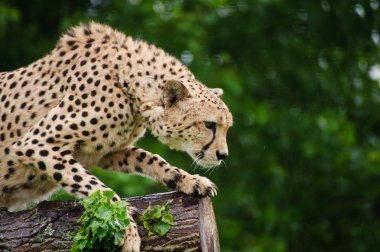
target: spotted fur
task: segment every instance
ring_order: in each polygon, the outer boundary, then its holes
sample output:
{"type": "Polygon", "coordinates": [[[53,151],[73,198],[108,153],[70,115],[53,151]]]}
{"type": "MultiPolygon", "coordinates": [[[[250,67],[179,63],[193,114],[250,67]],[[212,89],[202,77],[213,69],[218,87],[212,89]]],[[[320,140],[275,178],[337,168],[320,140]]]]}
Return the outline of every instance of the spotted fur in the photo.
{"type": "MultiPolygon", "coordinates": [[[[222,89],[210,89],[197,81],[192,73],[176,59],[155,46],[130,38],[105,25],[91,23],[72,28],[63,35],[52,52],[31,64],[13,71],[0,73],[0,207],[17,208],[31,202],[37,202],[46,198],[60,187],[80,197],[85,197],[97,190],[110,190],[86,169],[98,165],[110,170],[147,175],[170,188],[189,194],[216,195],[216,187],[209,179],[196,175],[192,175],[169,164],[160,156],[132,146],[148,129],[169,147],[187,152],[202,167],[216,167],[228,154],[226,139],[227,130],[232,124],[232,115],[219,97],[223,94],[222,89]]],[[[122,251],[139,251],[140,241],[135,224],[131,218],[132,224],[127,230],[122,251]]]]}

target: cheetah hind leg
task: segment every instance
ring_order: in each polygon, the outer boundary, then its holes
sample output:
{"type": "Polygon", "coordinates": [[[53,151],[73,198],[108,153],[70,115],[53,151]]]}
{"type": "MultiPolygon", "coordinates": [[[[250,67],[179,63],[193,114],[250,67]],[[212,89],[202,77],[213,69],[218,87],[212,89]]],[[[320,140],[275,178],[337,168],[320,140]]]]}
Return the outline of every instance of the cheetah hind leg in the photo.
{"type": "Polygon", "coordinates": [[[130,224],[125,230],[125,234],[124,238],[121,243],[122,247],[121,251],[124,252],[140,252],[141,240],[138,231],[137,226],[132,216],[132,212],[134,212],[136,208],[131,207],[127,207],[127,215],[130,220],[130,224]]]}

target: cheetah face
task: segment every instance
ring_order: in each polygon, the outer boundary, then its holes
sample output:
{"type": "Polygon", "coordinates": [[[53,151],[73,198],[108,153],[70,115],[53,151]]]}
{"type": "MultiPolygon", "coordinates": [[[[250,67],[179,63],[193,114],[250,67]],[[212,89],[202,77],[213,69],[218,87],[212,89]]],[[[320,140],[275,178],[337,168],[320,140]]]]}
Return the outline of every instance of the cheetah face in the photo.
{"type": "Polygon", "coordinates": [[[221,89],[215,89],[211,90],[204,86],[196,83],[191,85],[193,93],[193,95],[182,82],[170,81],[165,85],[161,101],[162,105],[162,113],[152,125],[152,131],[154,135],[158,136],[159,140],[167,145],[171,148],[187,152],[194,160],[198,164],[203,167],[208,168],[214,167],[220,164],[228,155],[228,149],[226,141],[227,131],[232,125],[232,116],[227,107],[219,98],[223,93],[221,89]]]}

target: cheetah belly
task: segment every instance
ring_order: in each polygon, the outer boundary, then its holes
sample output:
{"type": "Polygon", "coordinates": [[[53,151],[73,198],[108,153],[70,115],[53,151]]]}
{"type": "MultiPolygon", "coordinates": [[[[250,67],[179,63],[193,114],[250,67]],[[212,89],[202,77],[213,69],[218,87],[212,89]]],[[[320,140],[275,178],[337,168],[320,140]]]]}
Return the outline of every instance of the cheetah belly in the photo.
{"type": "Polygon", "coordinates": [[[23,209],[27,207],[30,203],[36,203],[45,199],[46,199],[59,188],[54,182],[47,178],[47,176],[38,174],[38,173],[34,168],[27,166],[20,165],[15,172],[11,179],[7,180],[0,180],[1,186],[6,189],[0,192],[0,207],[7,207],[10,211],[15,210],[23,209]]]}

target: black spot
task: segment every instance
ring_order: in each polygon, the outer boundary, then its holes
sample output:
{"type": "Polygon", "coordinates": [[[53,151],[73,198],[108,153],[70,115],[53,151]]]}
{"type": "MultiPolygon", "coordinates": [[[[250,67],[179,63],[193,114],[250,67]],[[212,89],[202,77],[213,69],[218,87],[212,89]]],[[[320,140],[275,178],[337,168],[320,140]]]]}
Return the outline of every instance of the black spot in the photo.
{"type": "Polygon", "coordinates": [[[52,150],[55,151],[59,151],[60,149],[60,147],[59,146],[56,146],[52,147],[52,150]]]}
{"type": "Polygon", "coordinates": [[[80,194],[81,192],[84,196],[88,196],[90,194],[88,192],[84,191],[80,191],[80,194]]]}
{"type": "Polygon", "coordinates": [[[71,154],[71,151],[67,150],[62,151],[61,154],[60,152],[61,156],[63,156],[71,154]]]}
{"type": "Polygon", "coordinates": [[[35,175],[34,174],[30,174],[28,177],[28,181],[32,181],[35,177],[35,175]]]}
{"type": "Polygon", "coordinates": [[[72,40],[68,40],[70,41],[67,41],[67,45],[71,46],[70,47],[74,45],[75,43],[76,42],[72,40]]]}
{"type": "Polygon", "coordinates": [[[69,126],[71,128],[69,129],[75,130],[79,129],[78,128],[77,124],[74,123],[69,126]]]}
{"type": "Polygon", "coordinates": [[[58,125],[55,127],[57,131],[61,131],[62,129],[62,125],[58,125]]]}
{"type": "Polygon", "coordinates": [[[25,153],[26,156],[30,157],[34,154],[34,150],[32,149],[28,149],[25,153]]]}
{"type": "Polygon", "coordinates": [[[92,118],[90,121],[90,123],[94,125],[97,124],[98,121],[97,118],[92,118]]]}
{"type": "Polygon", "coordinates": [[[37,164],[39,169],[42,170],[46,170],[46,165],[43,161],[39,161],[37,164]]]}
{"type": "Polygon", "coordinates": [[[57,172],[56,171],[53,175],[53,178],[57,181],[61,181],[62,179],[62,174],[57,172]]]}
{"type": "Polygon", "coordinates": [[[62,170],[66,167],[62,164],[58,163],[54,165],[54,169],[58,170],[62,170]]]}
{"type": "Polygon", "coordinates": [[[49,152],[46,150],[42,150],[38,153],[42,156],[48,156],[49,152]]]}
{"type": "Polygon", "coordinates": [[[72,139],[74,137],[71,135],[66,135],[62,138],[67,139],[72,139]]]}
{"type": "Polygon", "coordinates": [[[176,189],[177,184],[181,177],[180,174],[176,174],[172,179],[168,180],[164,180],[164,182],[167,186],[168,188],[172,189],[176,189]]]}
{"type": "Polygon", "coordinates": [[[79,182],[83,180],[81,176],[77,175],[74,175],[73,177],[74,181],[79,182]]]}
{"type": "Polygon", "coordinates": [[[150,165],[154,162],[154,158],[150,158],[148,162],[148,165],[150,165]]]}
{"type": "Polygon", "coordinates": [[[146,156],[146,153],[145,152],[141,152],[139,156],[137,158],[138,162],[142,162],[146,156]]]}
{"type": "Polygon", "coordinates": [[[78,189],[81,188],[81,185],[75,183],[70,186],[74,189],[78,189]]]}
{"type": "Polygon", "coordinates": [[[70,159],[69,162],[70,165],[73,165],[78,162],[74,159],[70,159]]]}
{"type": "Polygon", "coordinates": [[[167,164],[165,161],[160,161],[159,164],[160,167],[162,167],[167,164]]]}

